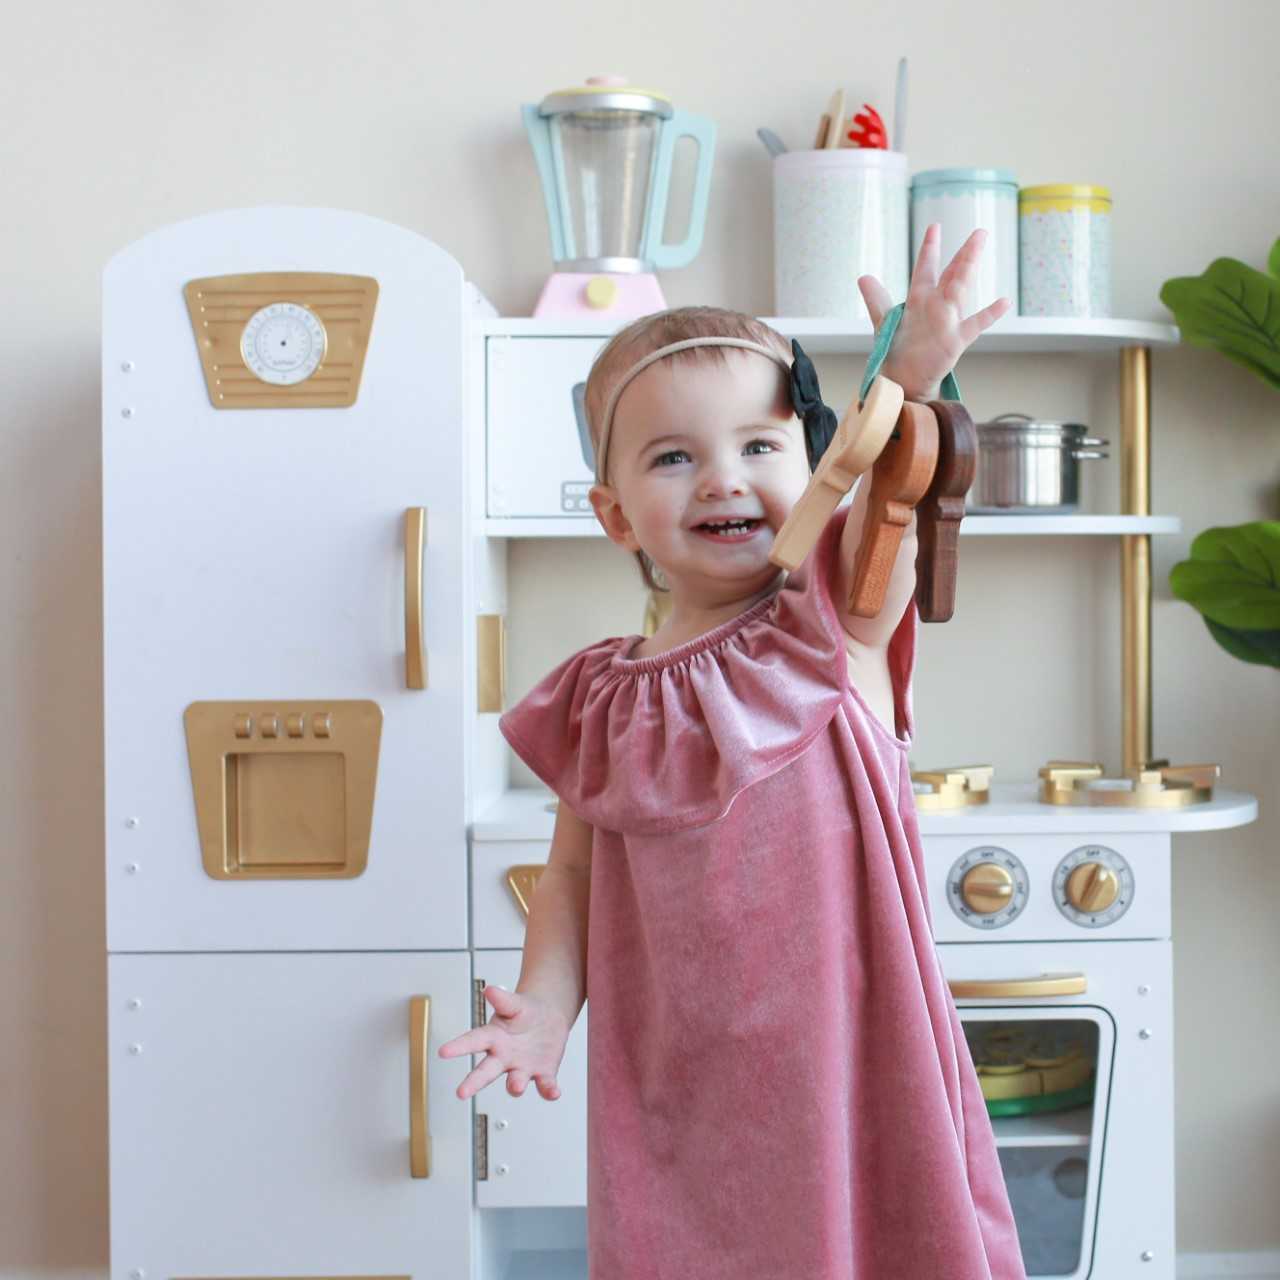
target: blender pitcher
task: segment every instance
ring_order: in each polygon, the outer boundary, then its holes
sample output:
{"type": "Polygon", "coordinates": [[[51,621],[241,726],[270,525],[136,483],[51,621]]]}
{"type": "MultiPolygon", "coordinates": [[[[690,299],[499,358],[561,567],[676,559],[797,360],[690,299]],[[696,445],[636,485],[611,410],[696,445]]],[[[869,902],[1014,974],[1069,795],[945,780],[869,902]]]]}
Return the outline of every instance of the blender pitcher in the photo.
{"type": "Polygon", "coordinates": [[[553,92],[538,105],[522,105],[522,116],[534,150],[548,213],[555,269],[541,292],[533,316],[629,319],[667,308],[654,270],[688,265],[701,247],[716,130],[712,121],[674,109],[666,95],[629,86],[622,76],[595,76],[586,85],[553,92]],[[681,244],[664,244],[663,237],[675,142],[686,135],[697,141],[698,153],[687,236],[681,244]]]}

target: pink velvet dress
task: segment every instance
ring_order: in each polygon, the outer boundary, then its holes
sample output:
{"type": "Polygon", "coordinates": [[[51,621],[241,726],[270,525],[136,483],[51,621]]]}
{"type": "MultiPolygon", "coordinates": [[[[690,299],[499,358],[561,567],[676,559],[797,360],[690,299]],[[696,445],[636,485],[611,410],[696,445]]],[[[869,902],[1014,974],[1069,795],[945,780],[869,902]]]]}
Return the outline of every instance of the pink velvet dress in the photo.
{"type": "Polygon", "coordinates": [[[935,950],[907,752],[913,729],[911,686],[918,613],[910,604],[888,648],[897,723],[891,734],[849,680],[845,641],[828,585],[848,507],[837,509],[810,555],[781,588],[735,618],[663,654],[632,660],[640,635],[604,639],[562,662],[499,721],[504,736],[528,766],[594,828],[588,942],[588,1257],[590,1280],[1024,1280],[1025,1272],[991,1127],[961,1025],[935,950]]]}

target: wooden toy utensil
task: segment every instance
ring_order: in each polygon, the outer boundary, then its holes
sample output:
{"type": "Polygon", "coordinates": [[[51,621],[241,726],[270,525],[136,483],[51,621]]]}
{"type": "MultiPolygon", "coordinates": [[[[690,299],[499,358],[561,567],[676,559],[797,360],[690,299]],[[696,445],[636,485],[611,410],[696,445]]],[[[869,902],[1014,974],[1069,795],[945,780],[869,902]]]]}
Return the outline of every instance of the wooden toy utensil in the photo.
{"type": "Polygon", "coordinates": [[[825,113],[821,116],[814,144],[814,150],[821,150],[826,148],[827,139],[831,128],[831,118],[825,113]]]}
{"type": "Polygon", "coordinates": [[[830,120],[830,125],[827,131],[823,149],[837,149],[839,145],[845,116],[845,94],[843,89],[838,89],[832,95],[826,113],[830,120]]]}
{"type": "Polygon", "coordinates": [[[975,478],[978,453],[976,426],[960,401],[935,400],[927,404],[936,416],[938,427],[938,449],[937,462],[929,489],[916,508],[918,527],[917,585],[916,598],[921,620],[925,622],[946,622],[953,615],[958,566],[958,534],[965,507],[965,498],[975,478]]]}
{"type": "Polygon", "coordinates": [[[913,511],[930,486],[938,458],[938,420],[928,405],[907,401],[902,404],[896,431],[874,463],[865,521],[856,556],[848,612],[859,617],[874,618],[881,609],[902,538],[913,511]]]}
{"type": "Polygon", "coordinates": [[[790,571],[795,569],[807,556],[829,518],[859,476],[873,465],[889,440],[903,405],[903,389],[882,375],[873,380],[861,408],[851,405],[819,461],[806,489],[778,531],[769,556],[771,562],[790,571]]]}

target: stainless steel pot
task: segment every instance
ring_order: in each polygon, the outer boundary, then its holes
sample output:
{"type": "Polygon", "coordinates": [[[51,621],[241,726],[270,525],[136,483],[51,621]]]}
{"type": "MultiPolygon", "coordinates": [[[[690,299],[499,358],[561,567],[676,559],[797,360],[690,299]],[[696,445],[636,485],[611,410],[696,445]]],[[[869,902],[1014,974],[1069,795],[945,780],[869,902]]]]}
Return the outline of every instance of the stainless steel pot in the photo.
{"type": "Polygon", "coordinates": [[[1089,437],[1084,424],[1036,420],[1022,413],[1005,413],[991,421],[977,424],[979,450],[975,479],[966,499],[966,511],[978,512],[1051,511],[1062,513],[1074,512],[1079,506],[1079,461],[1106,458],[1110,455],[1098,447],[1110,444],[1107,440],[1089,437]]]}

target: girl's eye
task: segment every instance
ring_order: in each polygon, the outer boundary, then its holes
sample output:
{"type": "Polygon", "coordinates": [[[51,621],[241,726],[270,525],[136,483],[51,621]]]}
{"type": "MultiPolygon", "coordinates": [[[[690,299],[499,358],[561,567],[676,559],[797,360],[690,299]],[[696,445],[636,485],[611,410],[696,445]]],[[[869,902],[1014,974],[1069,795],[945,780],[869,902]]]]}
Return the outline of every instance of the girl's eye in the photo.
{"type": "MultiPolygon", "coordinates": [[[[684,450],[677,449],[668,451],[656,456],[654,460],[654,466],[663,466],[668,465],[666,460],[676,458],[689,458],[688,452],[684,450]]],[[[745,448],[754,453],[754,446],[763,445],[768,452],[777,451],[777,446],[772,442],[763,438],[758,438],[751,441],[745,448]]]]}

